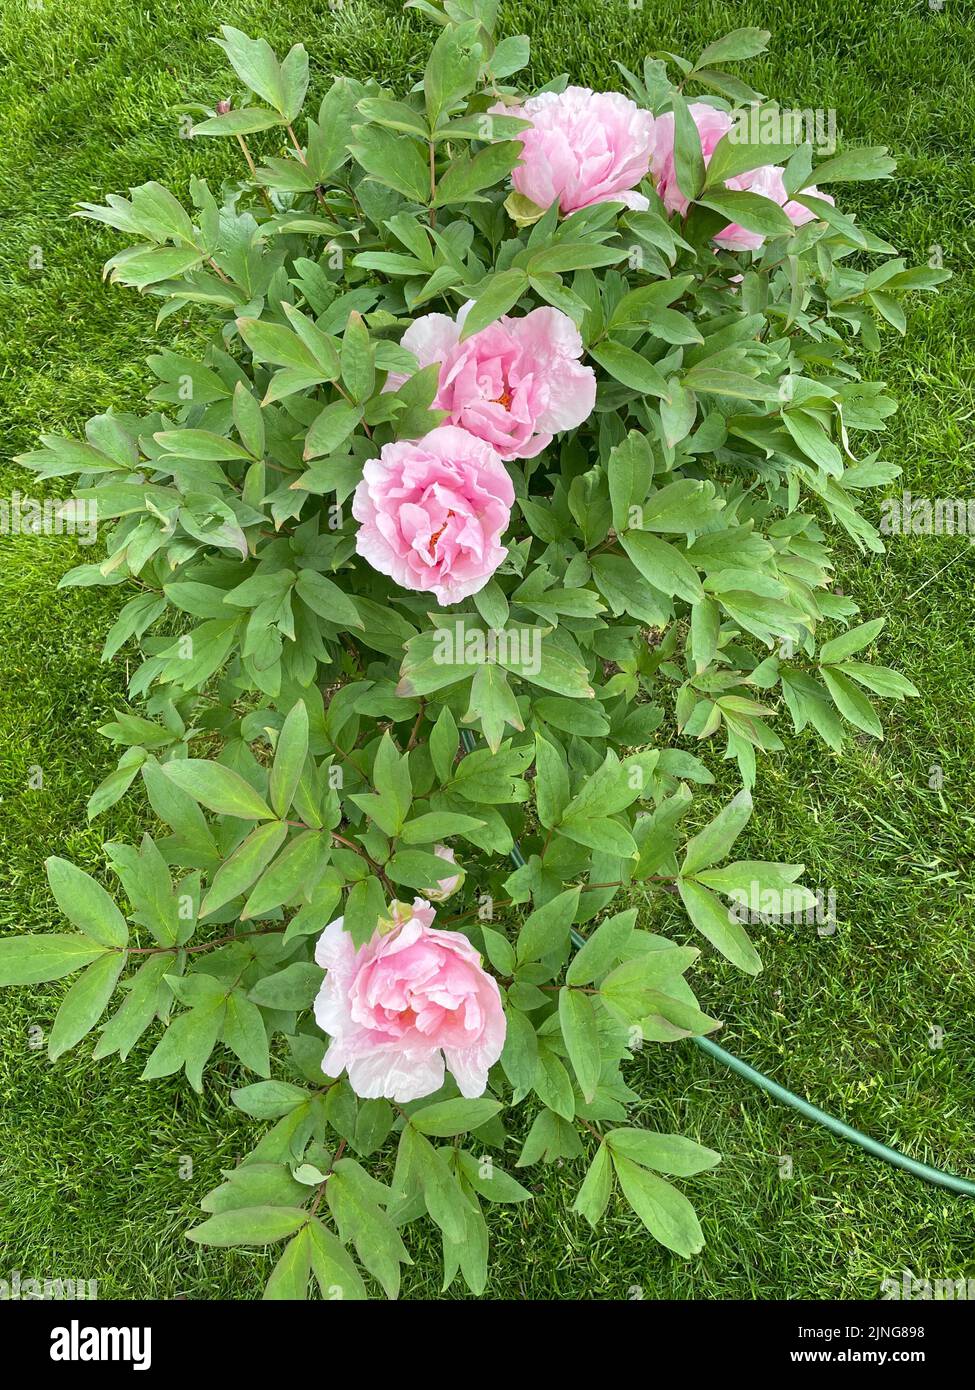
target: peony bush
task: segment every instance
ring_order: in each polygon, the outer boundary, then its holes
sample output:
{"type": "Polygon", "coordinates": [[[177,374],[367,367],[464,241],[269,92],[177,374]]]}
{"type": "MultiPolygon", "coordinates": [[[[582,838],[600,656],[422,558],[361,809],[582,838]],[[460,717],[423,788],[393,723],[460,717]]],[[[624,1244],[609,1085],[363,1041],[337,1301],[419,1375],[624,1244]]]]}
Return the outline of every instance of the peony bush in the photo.
{"type": "Polygon", "coordinates": [[[117,585],[127,596],[103,653],[132,667],[128,703],[100,732],[120,750],[117,768],[91,793],[91,819],[130,796],[147,808],[142,842],[104,844],[112,889],[57,855],[46,862],[51,891],[69,927],[0,942],[0,983],[28,985],[74,975],[49,1033],[52,1060],[94,1033],[93,1057],[144,1055],[148,1080],[181,1072],[198,1091],[232,1058],[235,1106],[255,1121],[255,1146],[205,1199],[191,1239],[208,1246],[279,1245],[266,1296],[397,1294],[415,1220],[440,1228],[446,1289],[459,1274],[476,1295],[486,1287],[490,1204],[531,1200],[509,1169],[563,1161],[574,1212],[594,1226],[621,1200],[679,1257],[701,1250],[702,1228],[677,1182],[719,1161],[696,1140],[653,1130],[632,1054],[719,1028],[694,996],[692,970],[701,948],[754,975],[762,968],[740,908],[808,907],[801,866],[735,859],[761,757],[782,750],[781,730],[811,728],[832,751],[852,732],[883,737],[874,701],[917,694],[905,677],[865,659],[882,629],[836,588],[829,532],[881,551],[860,499],[897,475],[875,442],[895,404],[856,364],[905,322],[904,295],[936,286],[944,272],[911,267],[820,187],[892,174],[885,150],[851,149],[817,162],[810,144],[747,142],[739,115],[778,111],[726,68],[763,50],[768,34],[739,29],[690,61],[663,54],[603,94],[556,79],[532,94],[513,84],[530,57],[527,36],[495,38],[493,0],[418,1],[440,30],[420,83],[405,95],[337,76],[308,115],[309,56],[299,43],[281,61],[265,42],[225,26],[219,39],[240,86],[199,116],[193,135],[240,145],[241,177],[217,191],[195,177],[183,199],[154,182],[82,210],[132,242],[107,263],[111,278],[157,299],[162,340],[175,316],[201,328],[196,351],[159,346],[148,410],[95,416],[80,440],[51,435],[20,461],[44,479],[72,479],[70,503],[98,516],[106,555],[70,570],[64,585],[117,585]],[[733,764],[743,788],[715,814],[700,811],[718,759],[733,764]],[[665,893],[682,912],[672,940],[652,928],[643,903],[665,893]]]}

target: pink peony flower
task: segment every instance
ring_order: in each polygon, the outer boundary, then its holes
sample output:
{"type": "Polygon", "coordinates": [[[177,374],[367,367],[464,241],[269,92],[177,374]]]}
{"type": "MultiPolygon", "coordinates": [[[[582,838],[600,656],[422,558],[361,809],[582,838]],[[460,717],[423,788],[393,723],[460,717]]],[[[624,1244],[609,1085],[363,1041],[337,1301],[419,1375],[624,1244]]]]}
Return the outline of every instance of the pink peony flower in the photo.
{"type": "Polygon", "coordinates": [[[648,198],[632,191],[648,173],[655,118],[620,93],[595,93],[587,88],[570,86],[562,93],[542,93],[527,100],[522,107],[495,106],[492,111],[532,121],[532,128],[515,137],[522,142],[521,163],[511,172],[514,189],[545,210],[556,200],[564,215],[601,202],[618,201],[633,209],[646,210],[648,198]]]}
{"type": "MultiPolygon", "coordinates": [[[[430,900],[436,902],[441,902],[454,893],[463,881],[465,875],[463,869],[458,869],[457,873],[449,875],[437,881],[436,889],[429,892],[430,900]]],[[[456,866],[456,857],[452,848],[438,843],[434,848],[434,855],[443,860],[452,866],[456,866]]]]}
{"type": "MultiPolygon", "coordinates": [[[[438,392],[432,406],[449,412],[449,421],[490,444],[504,460],[533,457],[551,442],[554,433],[579,426],[590,414],[595,404],[596,384],[594,370],[580,364],[583,347],[578,328],[567,315],[551,307],[540,307],[519,318],[505,316],[461,343],[460,334],[472,304],[466,303],[455,318],[435,313],[419,318],[405,331],[401,344],[415,354],[422,368],[438,361],[441,365],[438,392]]],[[[406,378],[392,374],[387,384],[394,389],[406,378]]]]}
{"type": "MultiPolygon", "coordinates": [[[[752,192],[770,199],[780,206],[795,226],[801,226],[815,219],[816,214],[799,203],[789,198],[784,185],[782,168],[767,165],[726,181],[728,187],[752,192]]],[[[738,224],[730,224],[713,238],[716,244],[730,250],[758,250],[764,243],[765,237],[758,233],[747,230],[738,224]]],[[[833,205],[834,201],[831,195],[821,192],[813,186],[802,191],[833,205]]]]}
{"type": "Polygon", "coordinates": [[[314,1006],[316,1021],[331,1040],[322,1062],[324,1073],[337,1077],[345,1068],[353,1091],[362,1098],[386,1098],[403,1103],[434,1093],[443,1085],[446,1065],[465,1098],[479,1097],[486,1088],[489,1068],[500,1058],[507,1028],[497,983],[481,966],[479,954],[461,933],[431,928],[435,912],[428,901],[418,897],[412,907],[394,903],[392,930],[377,931],[366,945],[356,950],[339,917],[326,928],[316,946],[315,959],[327,972],[314,1006]]]}
{"type": "MultiPolygon", "coordinates": [[[[668,212],[686,213],[690,203],[677,184],[674,151],[674,116],[666,112],[655,121],[655,144],[651,164],[651,172],[656,188],[668,212]]],[[[750,191],[776,202],[797,227],[814,219],[815,214],[797,202],[789,199],[784,186],[782,169],[773,165],[765,165],[725,180],[724,187],[737,191],[750,191]]],[[[693,103],[688,107],[699,133],[705,165],[709,164],[717,144],[732,127],[733,120],[730,114],[703,103],[693,103]]],[[[712,238],[716,244],[728,250],[758,250],[767,238],[736,224],[730,224],[712,238]]],[[[811,187],[803,191],[833,204],[833,198],[811,187]]]]}
{"type": "Polygon", "coordinates": [[[432,593],[440,606],[447,606],[481,590],[508,553],[498,542],[508,524],[514,497],[513,485],[497,453],[487,443],[455,425],[443,425],[416,442],[396,442],[384,445],[379,458],[367,461],[353,499],[352,514],[360,524],[355,549],[379,572],[389,575],[404,588],[432,593]]]}

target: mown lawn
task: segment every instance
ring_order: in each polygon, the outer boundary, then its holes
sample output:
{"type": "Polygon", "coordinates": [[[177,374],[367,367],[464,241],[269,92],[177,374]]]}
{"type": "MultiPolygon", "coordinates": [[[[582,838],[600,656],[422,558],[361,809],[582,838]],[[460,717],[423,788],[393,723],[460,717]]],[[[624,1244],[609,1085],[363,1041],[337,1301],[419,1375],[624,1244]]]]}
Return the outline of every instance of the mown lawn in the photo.
{"type": "MultiPolygon", "coordinates": [[[[888,555],[866,559],[843,549],[840,582],[868,615],[888,614],[880,657],[912,677],[923,697],[891,712],[883,745],[854,744],[837,758],[810,737],[789,738],[789,754],[761,767],[748,849],[755,857],[806,862],[808,882],[836,892],[839,930],[820,937],[812,927],[752,929],[768,968],[753,982],[706,954],[696,977],[702,1008],[727,1020],[722,1043],[831,1112],[922,1159],[975,1177],[973,854],[975,836],[972,603],[975,557],[964,538],[895,539],[888,555]]],[[[392,2],[302,3],[290,0],[6,0],[0,20],[0,286],[1,495],[38,489],[10,460],[45,430],[75,431],[96,410],[138,408],[150,378],[142,360],[154,346],[153,302],[101,283],[100,266],[121,244],[110,232],[68,218],[72,207],[155,177],[181,193],[192,170],[216,181],[235,166],[232,149],[180,139],[179,103],[226,94],[224,59],[206,36],[225,20],[284,47],[300,37],[310,49],[317,85],[339,70],[401,86],[417,78],[429,40],[426,22],[392,2]]],[[[756,4],[540,0],[503,6],[506,31],[532,34],[536,81],[564,70],[591,86],[617,86],[614,58],[636,67],[651,48],[691,53],[742,23],[772,28],[771,54],[749,68],[754,84],[792,106],[835,109],[846,141],[889,145],[901,163],[898,181],[835,191],[882,235],[922,262],[939,252],[955,277],[938,299],[916,302],[906,342],[891,333],[865,374],[885,379],[902,404],[884,449],[917,497],[972,495],[973,244],[975,45],[958,0],[878,0],[866,6],[811,0],[756,4]]],[[[927,1186],[838,1143],[685,1046],[651,1049],[632,1066],[649,1125],[680,1129],[725,1152],[721,1167],[688,1185],[709,1240],[704,1255],[687,1263],[658,1248],[620,1206],[596,1237],[568,1212],[576,1175],[564,1169],[531,1170],[536,1202],[496,1215],[491,1296],[528,1298],[876,1298],[882,1278],[908,1268],[933,1278],[975,1275],[966,1200],[927,1186]]],[[[236,1072],[226,1064],[203,1101],[178,1080],[139,1084],[145,1052],[93,1066],[83,1046],[53,1068],[32,1040],[49,1028],[64,985],[9,992],[0,1001],[0,1276],[97,1278],[101,1297],[250,1298],[259,1295],[271,1256],[203,1251],[183,1239],[199,1199],[252,1144],[252,1127],[228,1101],[236,1072]]],[[[128,802],[89,828],[84,801],[114,760],[94,729],[123,696],[125,665],[100,666],[100,644],[119,603],[118,591],[55,590],[60,574],[80,559],[71,540],[0,537],[0,928],[53,929],[56,917],[41,865],[54,852],[99,870],[101,840],[139,833],[141,808],[128,802]]],[[[408,1297],[438,1296],[439,1244],[427,1232],[406,1283],[408,1297]]],[[[648,919],[686,930],[669,898],[649,904],[648,919]]],[[[193,342],[194,326],[170,321],[161,332],[193,342]]]]}

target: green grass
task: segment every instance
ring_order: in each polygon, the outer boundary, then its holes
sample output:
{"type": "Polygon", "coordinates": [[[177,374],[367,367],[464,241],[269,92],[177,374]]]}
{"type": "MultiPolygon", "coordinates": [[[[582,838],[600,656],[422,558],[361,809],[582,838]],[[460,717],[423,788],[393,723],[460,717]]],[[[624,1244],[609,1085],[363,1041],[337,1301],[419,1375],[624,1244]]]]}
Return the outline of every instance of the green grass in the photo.
{"type": "MultiPolygon", "coordinates": [[[[883,745],[854,744],[838,759],[811,738],[787,738],[789,754],[761,764],[748,850],[757,857],[806,862],[808,882],[836,890],[839,930],[822,938],[810,927],[752,929],[767,970],[752,982],[706,952],[695,980],[704,1009],[727,1020],[722,1043],[830,1112],[930,1163],[975,1175],[975,1071],[971,1041],[975,727],[970,716],[975,660],[970,634],[975,555],[964,540],[909,538],[867,561],[842,547],[840,582],[867,614],[888,614],[880,657],[913,678],[923,697],[891,712],[883,745]],[[943,790],[928,786],[932,765],[943,768],[943,790]],[[943,1047],[928,1046],[931,1027],[944,1028],[943,1047]]],[[[224,58],[206,39],[218,22],[231,22],[282,47],[299,38],[309,47],[319,88],[330,73],[377,74],[394,88],[416,79],[429,41],[425,23],[393,5],[210,0],[7,0],[0,22],[0,273],[3,494],[38,489],[9,460],[45,430],[75,431],[99,408],[138,409],[149,381],[143,359],[154,346],[153,302],[101,283],[100,264],[122,244],[111,233],[68,218],[72,207],[155,177],[181,192],[193,170],[214,180],[237,170],[232,149],[180,139],[178,103],[226,94],[224,58]]],[[[846,140],[890,145],[901,163],[897,182],[835,190],[874,230],[923,263],[937,244],[955,277],[938,299],[916,302],[906,342],[888,333],[880,360],[865,365],[902,401],[884,449],[916,496],[970,496],[973,483],[972,145],[975,135],[973,35],[956,0],[933,12],[925,1],[885,0],[863,7],[824,0],[737,4],[578,0],[570,6],[537,1],[504,7],[504,31],[531,33],[535,81],[567,69],[575,81],[615,87],[614,58],[634,68],[651,48],[691,53],[733,26],[759,22],[774,30],[770,55],[750,68],[754,83],[791,106],[835,107],[846,140]]],[[[492,1297],[631,1298],[876,1298],[882,1278],[907,1267],[934,1277],[973,1275],[970,1215],[964,1201],[873,1161],[772,1102],[686,1045],[649,1049],[631,1068],[647,1125],[684,1131],[724,1151],[722,1166],[685,1187],[697,1205],[709,1244],[689,1263],[662,1251],[618,1204],[596,1237],[569,1213],[576,1175],[564,1168],[528,1171],[536,1202],[492,1215],[492,1297]],[[792,1156],[793,1177],[779,1177],[779,1155],[792,1156]]],[[[254,1128],[228,1101],[237,1073],[225,1063],[202,1101],[178,1080],[139,1084],[144,1055],[92,1065],[83,1046],[52,1068],[30,1030],[48,1030],[64,986],[7,992],[0,1001],[0,1276],[98,1278],[102,1297],[258,1297],[272,1258],[262,1253],[203,1252],[183,1238],[200,1198],[252,1144],[254,1128]]],[[[124,664],[99,665],[100,644],[120,600],[115,591],[56,591],[57,577],[80,558],[71,541],[0,538],[0,928],[51,930],[57,917],[41,867],[51,852],[99,869],[101,840],[140,832],[139,807],[126,804],[88,828],[83,805],[113,760],[95,730],[124,691],[124,664]]],[[[437,1241],[417,1227],[406,1295],[436,1298],[440,1285],[437,1241]]],[[[683,935],[687,925],[666,895],[650,903],[646,920],[683,935]]],[[[168,322],[161,336],[193,335],[192,325],[168,322]]]]}

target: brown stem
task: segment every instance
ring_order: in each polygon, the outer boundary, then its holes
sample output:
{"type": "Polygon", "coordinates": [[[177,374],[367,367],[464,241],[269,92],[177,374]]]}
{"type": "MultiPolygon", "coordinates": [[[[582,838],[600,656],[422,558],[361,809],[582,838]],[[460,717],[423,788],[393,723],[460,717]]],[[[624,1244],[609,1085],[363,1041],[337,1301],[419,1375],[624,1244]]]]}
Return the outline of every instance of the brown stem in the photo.
{"type": "MultiPolygon", "coordinates": [[[[296,136],[291,124],[287,124],[287,131],[301,164],[308,170],[308,165],[306,156],[296,136]]],[[[325,200],[321,189],[316,185],[314,190],[317,200],[321,205],[325,205],[325,200]]]]}
{"type": "Polygon", "coordinates": [[[383,869],[368,853],[363,847],[337,834],[333,831],[328,831],[332,838],[364,859],[373,871],[383,882],[390,893],[395,897],[395,890],[383,869]]]}
{"type": "Polygon", "coordinates": [[[258,184],[261,194],[268,209],[272,215],[277,212],[267,190],[259,181],[257,177],[257,169],[246,142],[242,134],[237,134],[237,139],[246,160],[254,181],[258,184]]]}
{"type": "Polygon", "coordinates": [[[420,708],[407,743],[407,751],[411,751],[416,745],[424,717],[425,711],[425,702],[421,697],[420,704],[420,708]]]}

